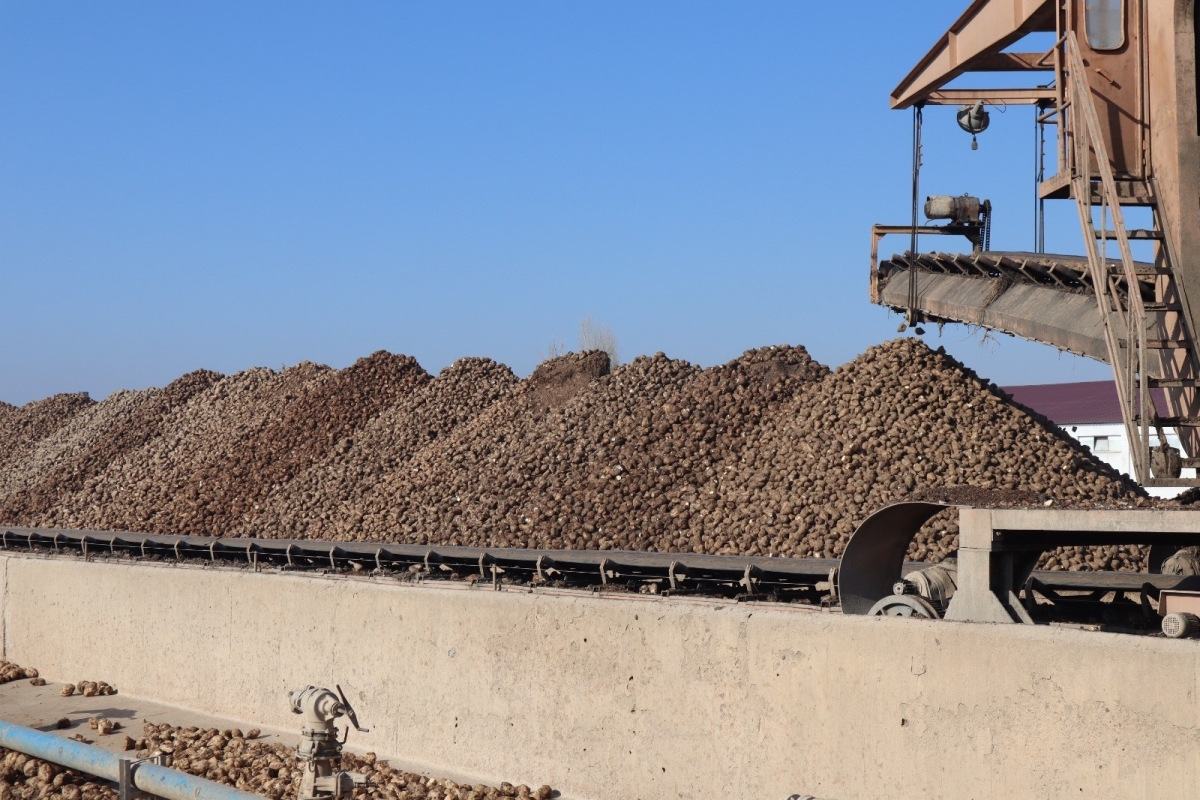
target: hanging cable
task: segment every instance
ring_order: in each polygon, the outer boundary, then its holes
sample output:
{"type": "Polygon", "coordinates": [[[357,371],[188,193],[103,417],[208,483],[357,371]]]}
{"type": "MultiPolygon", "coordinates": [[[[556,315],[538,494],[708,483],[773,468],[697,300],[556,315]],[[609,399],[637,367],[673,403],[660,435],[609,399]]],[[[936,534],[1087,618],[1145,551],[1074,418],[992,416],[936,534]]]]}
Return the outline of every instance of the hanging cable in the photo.
{"type": "Polygon", "coordinates": [[[1034,116],[1035,128],[1034,145],[1035,149],[1034,160],[1034,253],[1045,253],[1045,225],[1044,221],[1045,201],[1040,196],[1040,185],[1045,179],[1045,123],[1042,119],[1043,107],[1038,105],[1034,116]]]}
{"type": "MultiPolygon", "coordinates": [[[[1039,201],[1038,216],[1039,220],[1038,243],[1038,253],[1045,253],[1045,231],[1046,227],[1045,218],[1045,198],[1039,195],[1039,201]]],[[[1045,122],[1040,125],[1041,137],[1041,177],[1044,182],[1045,178],[1045,122]]]]}
{"type": "Polygon", "coordinates": [[[1033,251],[1038,253],[1039,227],[1038,187],[1041,180],[1039,141],[1039,128],[1038,117],[1041,112],[1041,106],[1035,106],[1034,121],[1034,135],[1033,182],[1033,251]]]}
{"type": "Polygon", "coordinates": [[[920,192],[919,177],[921,165],[921,145],[923,118],[923,108],[921,103],[914,105],[913,130],[913,144],[911,233],[908,284],[908,304],[906,323],[912,325],[919,321],[917,309],[918,295],[916,264],[919,243],[918,230],[919,196],[920,192]]]}

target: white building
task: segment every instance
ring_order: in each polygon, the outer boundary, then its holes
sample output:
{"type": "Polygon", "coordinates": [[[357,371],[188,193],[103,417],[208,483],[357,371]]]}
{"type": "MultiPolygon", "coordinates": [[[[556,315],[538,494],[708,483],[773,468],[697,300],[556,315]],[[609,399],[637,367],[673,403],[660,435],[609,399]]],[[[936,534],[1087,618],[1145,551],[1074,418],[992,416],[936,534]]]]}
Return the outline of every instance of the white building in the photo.
{"type": "MultiPolygon", "coordinates": [[[[1083,382],[1002,387],[1015,401],[1044,415],[1089,449],[1094,455],[1127,475],[1132,475],[1133,471],[1115,383],[1111,381],[1083,382]]],[[[1178,488],[1149,488],[1148,493],[1161,497],[1172,497],[1185,490],[1178,488]]],[[[1170,428],[1167,432],[1168,443],[1175,447],[1180,447],[1178,436],[1170,428]]],[[[1197,472],[1194,468],[1183,469],[1182,477],[1194,477],[1197,472]]],[[[1157,395],[1155,399],[1160,414],[1165,414],[1165,405],[1157,395]]]]}

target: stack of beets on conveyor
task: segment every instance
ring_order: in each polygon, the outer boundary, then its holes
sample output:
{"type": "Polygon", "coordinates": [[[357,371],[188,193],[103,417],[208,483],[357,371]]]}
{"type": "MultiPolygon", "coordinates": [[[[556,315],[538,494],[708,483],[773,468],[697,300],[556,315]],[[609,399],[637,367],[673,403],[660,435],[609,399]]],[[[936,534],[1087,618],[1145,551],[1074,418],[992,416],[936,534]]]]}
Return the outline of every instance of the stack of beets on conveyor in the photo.
{"type": "MultiPolygon", "coordinates": [[[[812,360],[802,347],[766,347],[709,370],[657,354],[611,369],[603,352],[572,354],[546,362],[524,381],[488,359],[463,359],[431,377],[412,358],[379,352],[341,371],[306,363],[278,372],[260,368],[226,377],[203,371],[184,376],[164,389],[118,393],[97,404],[80,395],[60,395],[19,408],[0,405],[0,523],[187,534],[560,548],[627,549],[795,556],[838,556],[856,526],[876,508],[907,497],[991,490],[1022,504],[1125,505],[1148,503],[1140,490],[1045,420],[1022,408],[949,356],[911,338],[878,345],[833,372],[812,360]]],[[[1141,569],[1143,554],[1136,547],[1063,550],[1047,557],[1050,568],[1141,569]]],[[[925,526],[909,557],[936,561],[956,549],[955,519],[947,512],[925,526]]]]}

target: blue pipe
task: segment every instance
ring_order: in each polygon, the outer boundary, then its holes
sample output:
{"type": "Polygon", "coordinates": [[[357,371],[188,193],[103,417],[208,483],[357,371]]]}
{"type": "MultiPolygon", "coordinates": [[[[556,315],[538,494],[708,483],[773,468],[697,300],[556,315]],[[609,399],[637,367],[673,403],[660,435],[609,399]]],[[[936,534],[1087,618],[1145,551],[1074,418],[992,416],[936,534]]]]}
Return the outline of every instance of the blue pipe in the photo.
{"type": "Polygon", "coordinates": [[[257,795],[179,771],[151,763],[147,763],[139,766],[134,775],[134,783],[141,791],[170,800],[263,800],[257,795]]]}
{"type": "MultiPolygon", "coordinates": [[[[33,757],[113,782],[119,782],[121,757],[112,752],[30,728],[0,720],[0,746],[33,757]]],[[[150,763],[139,764],[134,774],[134,785],[140,790],[170,800],[262,800],[259,796],[185,773],[150,763]]]]}
{"type": "Polygon", "coordinates": [[[55,735],[0,720],[0,746],[15,751],[114,782],[118,782],[120,770],[118,757],[114,753],[55,735]]]}

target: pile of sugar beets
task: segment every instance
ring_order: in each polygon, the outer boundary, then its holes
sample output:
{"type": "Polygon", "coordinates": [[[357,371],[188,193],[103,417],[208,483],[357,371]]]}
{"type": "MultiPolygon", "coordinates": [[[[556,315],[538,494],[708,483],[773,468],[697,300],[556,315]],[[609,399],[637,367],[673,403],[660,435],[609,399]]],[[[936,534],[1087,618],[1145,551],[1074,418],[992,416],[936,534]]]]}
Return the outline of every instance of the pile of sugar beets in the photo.
{"type": "MultiPolygon", "coordinates": [[[[83,395],[61,395],[20,407],[0,406],[0,523],[185,534],[555,548],[619,549],[786,556],[839,556],[854,529],[873,511],[901,499],[974,490],[1023,504],[1120,507],[1150,503],[1140,489],[1060,431],[946,354],[910,337],[880,344],[832,372],[798,346],[764,347],[708,370],[656,353],[612,369],[603,352],[572,354],[543,363],[525,380],[490,359],[464,358],[431,377],[410,357],[378,352],[341,371],[306,363],[279,372],[261,368],[227,376],[201,370],[160,389],[118,393],[97,404],[83,395]]],[[[1144,553],[1136,546],[1064,549],[1047,555],[1043,565],[1059,569],[1143,569],[1144,553]]],[[[946,512],[925,525],[908,556],[936,562],[957,549],[956,519],[946,512]]]]}

